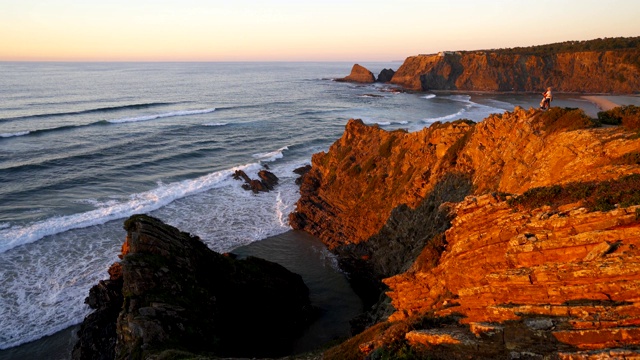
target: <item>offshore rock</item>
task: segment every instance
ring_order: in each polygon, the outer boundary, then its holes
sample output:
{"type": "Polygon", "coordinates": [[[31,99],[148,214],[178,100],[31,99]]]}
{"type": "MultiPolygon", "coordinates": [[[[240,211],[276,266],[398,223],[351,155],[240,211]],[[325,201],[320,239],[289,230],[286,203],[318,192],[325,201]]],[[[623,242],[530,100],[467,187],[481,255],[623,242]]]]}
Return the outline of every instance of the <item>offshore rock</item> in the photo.
{"type": "Polygon", "coordinates": [[[393,77],[395,73],[395,71],[391,69],[383,69],[379,74],[377,80],[377,82],[386,83],[390,82],[393,77]]]}
{"type": "MultiPolygon", "coordinates": [[[[246,357],[282,356],[289,353],[293,342],[312,318],[314,313],[309,301],[307,288],[299,276],[274,263],[252,257],[240,260],[211,251],[198,238],[167,225],[156,219],[145,215],[135,215],[126,221],[127,238],[120,267],[121,290],[118,295],[115,288],[109,289],[108,296],[98,295],[99,309],[118,309],[114,316],[110,311],[103,324],[114,329],[115,336],[107,345],[101,336],[87,337],[84,333],[87,322],[95,313],[88,316],[80,333],[80,340],[74,351],[74,359],[105,358],[145,358],[164,355],[177,351],[193,354],[246,357]]],[[[90,292],[104,294],[102,282],[90,292]]]]}
{"type": "Polygon", "coordinates": [[[375,83],[375,77],[371,71],[362,66],[358,64],[354,64],[352,68],[351,73],[347,77],[336,79],[336,81],[343,82],[368,83],[375,83]]]}
{"type": "Polygon", "coordinates": [[[245,183],[242,186],[243,189],[253,191],[253,193],[263,192],[267,192],[274,189],[275,185],[277,185],[279,180],[276,175],[266,170],[260,170],[258,173],[260,180],[252,179],[242,170],[236,170],[232,176],[236,180],[244,180],[245,183]]]}
{"type": "Polygon", "coordinates": [[[640,55],[640,48],[605,51],[591,51],[558,53],[543,55],[504,53],[495,51],[447,52],[431,55],[420,55],[408,57],[393,76],[391,83],[413,90],[464,90],[487,91],[516,91],[539,92],[551,85],[555,91],[564,92],[603,93],[637,93],[640,88],[640,65],[636,62],[640,55]]]}

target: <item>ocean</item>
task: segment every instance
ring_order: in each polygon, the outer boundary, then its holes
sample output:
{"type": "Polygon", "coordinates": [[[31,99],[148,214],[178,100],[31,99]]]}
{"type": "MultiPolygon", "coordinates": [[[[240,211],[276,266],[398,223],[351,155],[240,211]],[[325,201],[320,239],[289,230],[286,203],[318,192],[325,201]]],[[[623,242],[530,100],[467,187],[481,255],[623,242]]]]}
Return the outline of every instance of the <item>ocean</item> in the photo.
{"type": "MultiPolygon", "coordinates": [[[[309,163],[313,153],[324,151],[341,136],[347,121],[354,117],[386,129],[404,128],[414,132],[437,121],[445,122],[463,118],[480,121],[492,113],[501,113],[517,106],[538,107],[539,94],[435,93],[395,92],[393,86],[381,84],[360,85],[332,81],[349,74],[352,63],[18,63],[0,63],[0,351],[55,334],[81,322],[91,310],[83,303],[90,287],[106,277],[108,266],[116,260],[125,236],[123,220],[133,214],[146,213],[200,237],[213,251],[226,252],[289,231],[288,218],[299,196],[293,170],[309,163]],[[273,192],[254,194],[241,188],[241,183],[230,176],[239,168],[253,178],[266,165],[281,181],[273,192]]],[[[552,106],[580,107],[594,116],[598,108],[578,96],[558,95],[552,106]]],[[[361,63],[377,75],[384,68],[397,69],[402,63],[361,63]]],[[[332,257],[321,249],[303,256],[332,257]]],[[[301,256],[294,251],[288,257],[301,256]]]]}

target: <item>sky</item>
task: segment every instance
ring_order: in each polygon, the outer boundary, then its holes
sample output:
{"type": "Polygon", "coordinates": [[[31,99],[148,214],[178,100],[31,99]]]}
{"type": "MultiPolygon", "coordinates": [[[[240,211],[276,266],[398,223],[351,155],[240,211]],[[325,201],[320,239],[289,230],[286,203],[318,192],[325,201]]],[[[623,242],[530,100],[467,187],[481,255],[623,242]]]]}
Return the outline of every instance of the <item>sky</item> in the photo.
{"type": "Polygon", "coordinates": [[[435,53],[446,50],[473,50],[538,45],[571,40],[586,40],[598,38],[640,36],[640,0],[496,0],[492,1],[476,0],[323,0],[319,1],[285,0],[0,0],[0,61],[391,61],[402,60],[411,55],[435,53]]]}

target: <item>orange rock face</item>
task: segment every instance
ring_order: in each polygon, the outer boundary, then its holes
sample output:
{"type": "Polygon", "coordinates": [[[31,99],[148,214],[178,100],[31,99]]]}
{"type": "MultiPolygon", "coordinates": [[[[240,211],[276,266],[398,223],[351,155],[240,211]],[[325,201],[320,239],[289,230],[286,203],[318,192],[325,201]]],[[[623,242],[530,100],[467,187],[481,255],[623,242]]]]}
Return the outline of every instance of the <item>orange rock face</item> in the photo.
{"type": "Polygon", "coordinates": [[[395,74],[391,82],[412,90],[470,90],[493,91],[540,91],[551,85],[556,91],[567,92],[585,92],[634,93],[640,88],[640,68],[633,62],[640,57],[640,49],[626,49],[613,51],[597,51],[566,53],[542,56],[518,54],[502,54],[488,51],[476,52],[452,53],[437,55],[420,55],[407,58],[395,74]]]}
{"type": "Polygon", "coordinates": [[[414,133],[400,131],[388,132],[374,126],[366,126],[360,121],[353,120],[348,123],[343,137],[331,146],[328,153],[315,154],[312,159],[312,170],[305,176],[301,189],[302,196],[290,218],[293,227],[307,231],[319,237],[331,248],[341,244],[362,242],[380,230],[394,208],[403,203],[414,209],[445,173],[462,173],[470,175],[477,194],[491,191],[521,193],[530,188],[580,181],[606,180],[630,173],[640,173],[640,167],[633,165],[613,165],[613,160],[640,149],[640,140],[618,128],[579,129],[572,131],[556,131],[547,117],[552,116],[558,124],[565,118],[574,121],[571,112],[558,109],[559,114],[517,108],[512,112],[491,116],[475,126],[465,122],[437,124],[414,133]]]}
{"type": "Polygon", "coordinates": [[[517,207],[510,199],[538,187],[568,186],[578,183],[600,184],[640,173],[638,161],[621,161],[640,151],[640,137],[620,127],[593,127],[579,111],[562,109],[544,112],[517,108],[512,112],[493,115],[477,125],[462,121],[448,124],[437,124],[416,133],[388,132],[355,120],[350,121],[342,138],[332,145],[328,153],[314,154],[311,171],[304,177],[301,198],[291,218],[293,226],[313,233],[334,249],[350,244],[365,243],[384,226],[393,209],[403,204],[416,209],[446,174],[464,174],[471,179],[473,191],[463,202],[446,204],[451,210],[451,226],[443,234],[444,250],[439,252],[426,245],[409,270],[383,280],[395,311],[383,326],[376,326],[325,354],[328,359],[344,357],[350,351],[360,353],[355,358],[363,358],[381,349],[392,349],[401,344],[436,359],[463,358],[531,358],[544,357],[574,359],[640,358],[640,227],[640,205],[620,205],[600,211],[586,208],[580,198],[594,195],[586,192],[573,201],[557,206],[517,207]]]}
{"type": "Polygon", "coordinates": [[[352,68],[350,75],[346,77],[335,80],[338,81],[349,82],[364,83],[371,83],[375,82],[375,77],[372,72],[367,69],[359,64],[355,64],[352,68]]]}

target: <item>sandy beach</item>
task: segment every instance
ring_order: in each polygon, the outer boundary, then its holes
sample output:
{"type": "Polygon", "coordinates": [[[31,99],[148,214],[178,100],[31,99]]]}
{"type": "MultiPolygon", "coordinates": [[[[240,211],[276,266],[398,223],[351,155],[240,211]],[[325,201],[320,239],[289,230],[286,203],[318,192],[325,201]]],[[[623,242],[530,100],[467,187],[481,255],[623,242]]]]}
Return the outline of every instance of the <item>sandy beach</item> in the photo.
{"type": "Polygon", "coordinates": [[[593,103],[599,108],[603,111],[606,111],[614,108],[620,105],[612,101],[600,96],[582,96],[582,98],[589,101],[593,103]]]}

